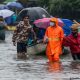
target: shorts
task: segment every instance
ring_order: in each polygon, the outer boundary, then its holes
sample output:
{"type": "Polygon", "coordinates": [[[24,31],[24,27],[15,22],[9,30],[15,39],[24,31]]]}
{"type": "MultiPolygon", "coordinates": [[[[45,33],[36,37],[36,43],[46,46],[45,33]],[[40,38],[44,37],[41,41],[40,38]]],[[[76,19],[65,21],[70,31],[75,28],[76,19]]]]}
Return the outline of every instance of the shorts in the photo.
{"type": "Polygon", "coordinates": [[[27,53],[27,46],[25,42],[17,42],[17,53],[22,53],[23,52],[27,53]]]}

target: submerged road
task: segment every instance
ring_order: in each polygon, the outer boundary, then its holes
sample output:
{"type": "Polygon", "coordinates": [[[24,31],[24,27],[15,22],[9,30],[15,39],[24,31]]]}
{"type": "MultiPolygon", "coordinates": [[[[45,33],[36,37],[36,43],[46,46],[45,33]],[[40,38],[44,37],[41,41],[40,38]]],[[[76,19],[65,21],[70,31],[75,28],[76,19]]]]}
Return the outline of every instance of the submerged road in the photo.
{"type": "Polygon", "coordinates": [[[30,55],[29,58],[30,59],[24,60],[18,60],[16,57],[16,50],[15,46],[13,46],[11,41],[12,33],[10,32],[6,32],[6,38],[5,42],[1,41],[0,42],[0,80],[80,80],[80,62],[78,61],[74,62],[71,57],[71,55],[67,55],[62,57],[61,59],[61,63],[57,63],[51,64],[45,63],[47,62],[47,58],[43,56],[34,55],[30,55]]]}

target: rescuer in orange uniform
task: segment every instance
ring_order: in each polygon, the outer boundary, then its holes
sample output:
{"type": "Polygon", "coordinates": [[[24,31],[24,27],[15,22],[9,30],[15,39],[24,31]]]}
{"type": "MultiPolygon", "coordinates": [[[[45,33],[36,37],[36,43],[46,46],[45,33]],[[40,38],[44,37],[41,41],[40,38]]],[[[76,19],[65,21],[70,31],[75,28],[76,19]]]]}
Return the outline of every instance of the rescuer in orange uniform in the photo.
{"type": "Polygon", "coordinates": [[[44,40],[43,39],[44,43],[47,43],[46,52],[46,54],[49,60],[49,62],[59,61],[60,57],[60,54],[62,54],[62,43],[64,35],[64,33],[61,27],[59,26],[58,25],[58,19],[56,18],[51,18],[50,22],[50,26],[47,28],[45,33],[44,40]]]}

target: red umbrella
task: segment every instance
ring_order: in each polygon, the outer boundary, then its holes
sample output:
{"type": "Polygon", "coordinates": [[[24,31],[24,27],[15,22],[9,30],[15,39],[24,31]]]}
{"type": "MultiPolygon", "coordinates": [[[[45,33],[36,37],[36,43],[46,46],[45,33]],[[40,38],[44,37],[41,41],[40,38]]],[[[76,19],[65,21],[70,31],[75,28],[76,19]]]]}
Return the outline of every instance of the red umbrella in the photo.
{"type": "MultiPolygon", "coordinates": [[[[46,29],[49,25],[50,27],[50,19],[52,18],[42,18],[44,19],[39,19],[34,21],[34,23],[36,26],[37,27],[46,29]]],[[[59,26],[63,27],[62,26],[64,25],[63,21],[59,18],[58,17],[58,22],[59,26]]]]}

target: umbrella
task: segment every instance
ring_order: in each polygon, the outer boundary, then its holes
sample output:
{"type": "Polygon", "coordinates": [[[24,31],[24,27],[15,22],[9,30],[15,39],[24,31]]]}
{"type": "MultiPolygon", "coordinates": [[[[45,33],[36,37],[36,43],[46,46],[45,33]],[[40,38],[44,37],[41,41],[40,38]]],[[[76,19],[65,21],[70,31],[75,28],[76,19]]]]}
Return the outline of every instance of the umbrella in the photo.
{"type": "Polygon", "coordinates": [[[24,7],[20,4],[22,3],[16,2],[10,2],[6,5],[10,8],[15,8],[22,9],[24,7]]]}
{"type": "Polygon", "coordinates": [[[0,10],[7,9],[9,8],[5,5],[0,5],[0,10]]]}
{"type": "Polygon", "coordinates": [[[67,37],[71,32],[71,28],[70,28],[73,23],[71,20],[67,19],[62,19],[63,23],[64,21],[63,31],[64,29],[64,33],[67,37]]]}
{"type": "MultiPolygon", "coordinates": [[[[51,18],[42,18],[44,19],[39,19],[34,21],[34,23],[36,26],[37,27],[46,29],[48,26],[51,26],[49,25],[50,21],[51,18]]],[[[60,18],[58,18],[58,22],[59,26],[63,27],[62,26],[64,25],[63,20],[62,22],[60,18]]]]}
{"type": "Polygon", "coordinates": [[[34,21],[34,23],[36,26],[37,27],[46,29],[49,25],[50,19],[51,18],[42,18],[44,19],[39,19],[34,21]]]}
{"type": "Polygon", "coordinates": [[[0,10],[0,16],[3,16],[3,18],[6,18],[14,14],[14,12],[10,10],[6,9],[2,10],[0,10]]]}
{"type": "Polygon", "coordinates": [[[64,26],[64,21],[63,23],[62,19],[58,18],[58,25],[62,27],[64,26]]]}
{"type": "Polygon", "coordinates": [[[17,20],[20,21],[24,15],[28,15],[31,22],[32,21],[33,22],[35,20],[45,18],[43,17],[49,18],[50,16],[46,10],[40,7],[32,7],[30,8],[26,8],[20,11],[19,15],[18,16],[17,20]]]}

